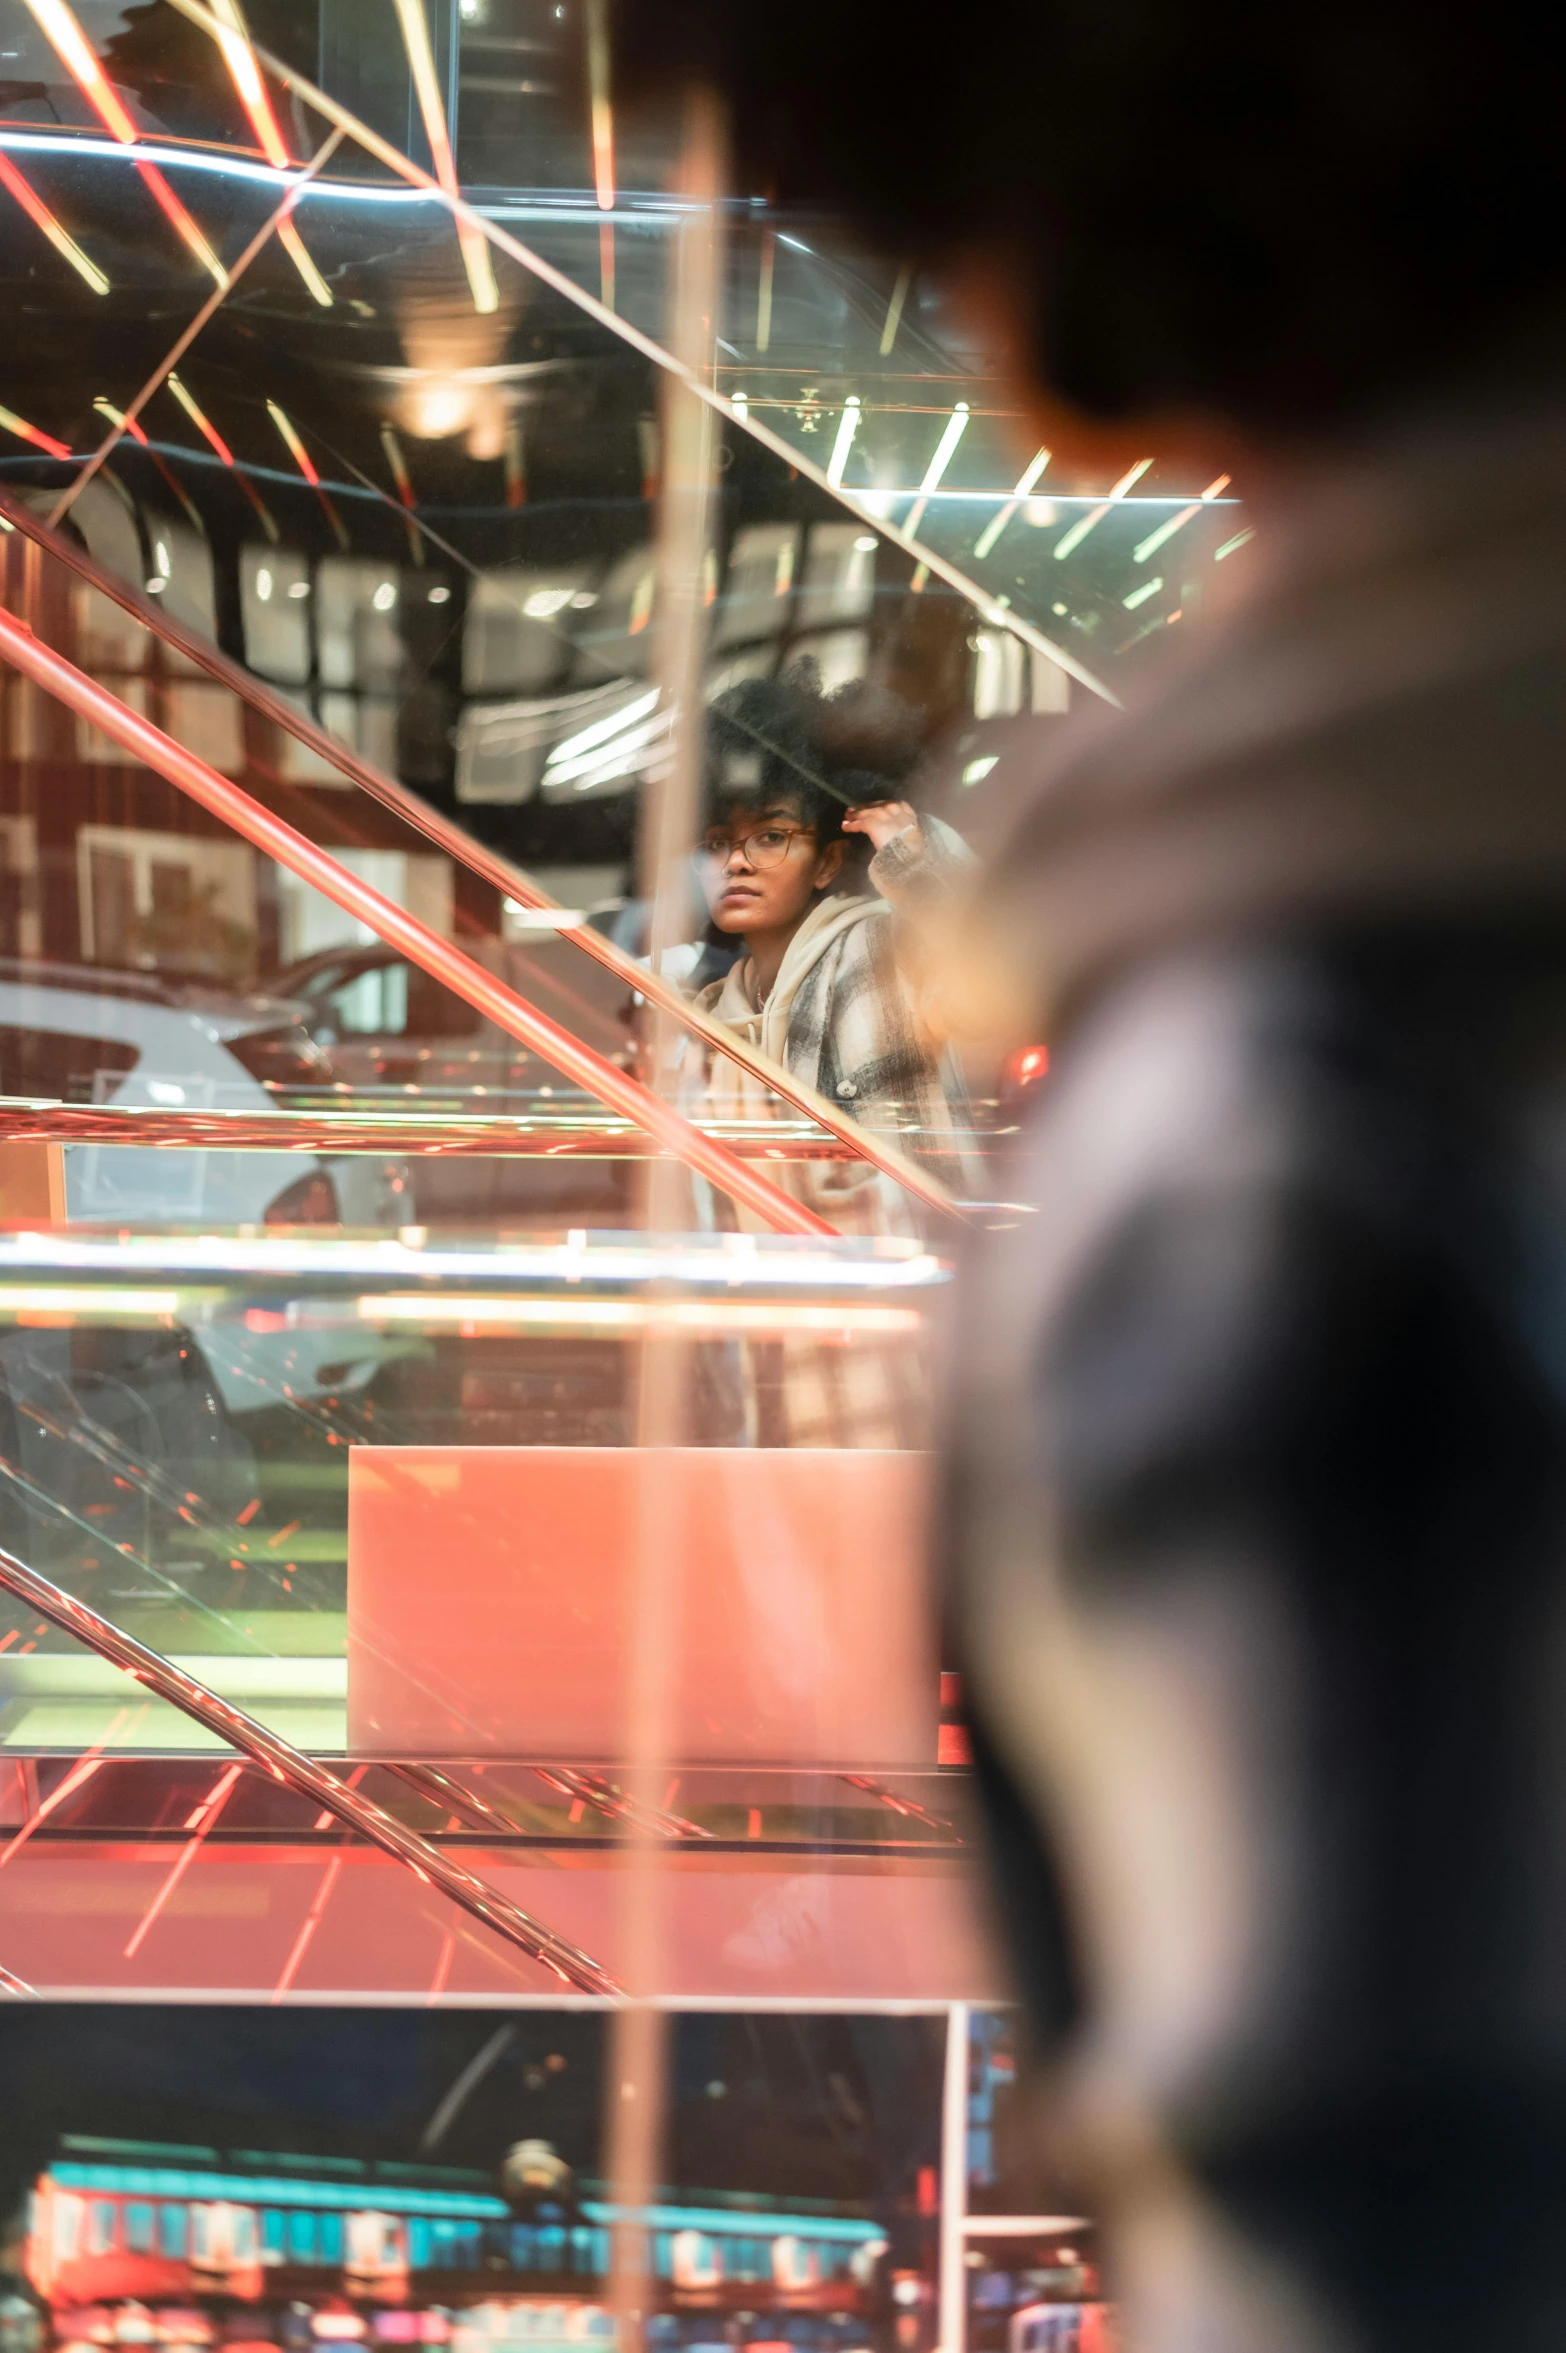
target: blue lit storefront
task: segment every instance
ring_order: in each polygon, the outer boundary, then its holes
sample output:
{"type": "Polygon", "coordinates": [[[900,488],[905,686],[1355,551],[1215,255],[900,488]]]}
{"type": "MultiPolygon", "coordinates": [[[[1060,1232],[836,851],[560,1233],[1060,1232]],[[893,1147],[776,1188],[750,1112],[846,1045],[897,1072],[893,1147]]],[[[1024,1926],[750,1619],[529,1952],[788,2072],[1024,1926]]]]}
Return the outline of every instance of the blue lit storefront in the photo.
{"type": "MultiPolygon", "coordinates": [[[[69,2141],[30,2193],[25,2276],[48,2315],[54,2344],[81,2353],[116,2345],[262,2347],[300,2353],[318,2345],[450,2345],[453,2353],[540,2353],[612,2339],[614,2326],[603,2304],[616,2209],[595,2197],[523,2215],[462,2169],[102,2144],[69,2141]]],[[[655,2206],[648,2214],[661,2337],[672,2346],[715,2340],[848,2348],[865,2337],[886,2240],[877,2223],[818,2202],[720,2198],[655,2206]]]]}

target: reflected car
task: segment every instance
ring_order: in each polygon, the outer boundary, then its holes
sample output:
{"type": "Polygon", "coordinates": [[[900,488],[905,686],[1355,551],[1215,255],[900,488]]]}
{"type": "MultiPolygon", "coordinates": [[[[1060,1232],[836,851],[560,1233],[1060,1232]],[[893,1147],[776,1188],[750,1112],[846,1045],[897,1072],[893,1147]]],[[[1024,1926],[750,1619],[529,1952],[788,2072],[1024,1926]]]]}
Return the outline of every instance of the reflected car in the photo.
{"type": "MultiPolygon", "coordinates": [[[[322,1094],[334,1075],[293,1005],[277,998],[180,987],[132,972],[0,959],[0,1094],[39,1100],[163,1109],[263,1111],[322,1094]]],[[[149,1225],[396,1227],[409,1219],[406,1163],[395,1159],[84,1144],[64,1148],[65,1209],[68,1221],[149,1225]]]]}
{"type": "MultiPolygon", "coordinates": [[[[272,976],[270,990],[293,1005],[314,1049],[329,1061],[335,1081],[377,1104],[426,1112],[598,1117],[598,1100],[388,946],[325,950],[272,976]]],[[[624,1161],[436,1155],[417,1159],[411,1177],[414,1222],[432,1225],[527,1220],[618,1226],[630,1220],[630,1164],[624,1161]]],[[[631,992],[622,981],[557,934],[543,929],[535,941],[475,944],[467,950],[554,1022],[622,1067],[635,1063],[631,992]]]]}

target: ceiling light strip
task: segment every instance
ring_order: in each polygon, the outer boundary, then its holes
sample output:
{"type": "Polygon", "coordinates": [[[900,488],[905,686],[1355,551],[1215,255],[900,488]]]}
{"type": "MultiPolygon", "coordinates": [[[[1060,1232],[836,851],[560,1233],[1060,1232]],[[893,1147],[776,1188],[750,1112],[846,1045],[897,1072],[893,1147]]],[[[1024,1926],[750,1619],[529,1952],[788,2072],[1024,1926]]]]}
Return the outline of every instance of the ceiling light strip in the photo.
{"type": "MultiPolygon", "coordinates": [[[[673,375],[718,415],[731,418],[797,474],[828,491],[841,506],[942,579],[973,604],[986,621],[1010,631],[1100,698],[1118,707],[1119,697],[1074,655],[1009,607],[1001,607],[956,564],[916,543],[905,530],[882,520],[862,499],[828,483],[824,467],[732,402],[699,374],[678,362],[663,346],[591,295],[575,280],[439,182],[325,91],[268,51],[258,48],[257,55],[276,78],[407,182],[439,198],[458,220],[469,220],[494,245],[534,277],[637,350],[664,373],[673,375]]],[[[221,27],[201,0],[167,0],[169,4],[215,39],[221,27]]]]}
{"type": "Polygon", "coordinates": [[[342,551],[348,554],[351,546],[350,538],[295,425],[278,403],[268,397],[265,404],[268,414],[293,458],[302,476],[314,491],[342,551]]]}
{"type": "MultiPolygon", "coordinates": [[[[221,462],[233,475],[240,489],[250,502],[273,545],[278,544],[280,536],[276,522],[253,484],[237,463],[227,445],[177,374],[170,370],[167,380],[167,388],[185,411],[221,462]]],[[[137,437],[145,440],[138,427],[137,437]]]]}
{"type": "Polygon", "coordinates": [[[1188,505],[1137,545],[1133,552],[1133,561],[1141,564],[1166,543],[1207,505],[1217,500],[1232,478],[1227,474],[1222,474],[1200,494],[1199,500],[1188,505]]]}
{"type": "Polygon", "coordinates": [[[322,169],[346,134],[336,128],[285,194],[281,202],[247,245],[223,286],[215,289],[132,400],[122,419],[78,472],[50,514],[49,522],[56,530],[82,491],[111,454],[124,432],[132,429],[142,409],[174,369],[220,305],[229,286],[239,281],[281,221],[287,218],[302,188],[322,169]]]}
{"type": "Polygon", "coordinates": [[[827,481],[835,488],[840,486],[857,429],[862,419],[862,405],[858,395],[850,395],[845,404],[827,470],[827,481]]]}
{"type": "Polygon", "coordinates": [[[233,468],[235,463],[232,453],[181,379],[171,369],[166,380],[168,388],[226,467],[233,468]]]}
{"type": "Polygon", "coordinates": [[[27,422],[8,408],[0,406],[0,427],[52,457],[59,459],[69,459],[73,454],[69,447],[27,422]]]}
{"type": "Polygon", "coordinates": [[[944,428],[903,528],[910,539],[916,534],[924,514],[927,500],[937,489],[966,429],[970,414],[968,402],[957,402],[944,428]]]}
{"type": "Polygon", "coordinates": [[[1019,479],[1008,501],[997,512],[975,545],[974,554],[976,560],[983,560],[992,552],[1002,533],[1021,505],[1030,495],[1049,462],[1052,453],[1048,447],[1041,447],[1019,479]]]}
{"type": "MultiPolygon", "coordinates": [[[[460,200],[461,194],[423,0],[394,0],[427,139],[441,190],[460,200]]],[[[476,312],[495,313],[500,303],[487,238],[465,209],[456,218],[457,234],[476,312]]]]}
{"type": "Polygon", "coordinates": [[[1070,556],[1151,466],[1154,461],[1149,457],[1136,462],[1110,491],[1106,499],[1071,526],[1054,548],[1053,553],[1056,560],[1064,560],[1070,556]]]}
{"type": "Polygon", "coordinates": [[[605,0],[587,0],[587,58],[589,89],[590,123],[596,201],[601,212],[612,212],[615,205],[615,159],[610,77],[610,50],[605,0]]]}
{"type": "MultiPolygon", "coordinates": [[[[214,10],[228,29],[220,43],[239,99],[263,152],[275,168],[286,169],[291,161],[237,0],[214,0],[214,10]]],[[[322,307],[333,307],[333,295],[306,248],[297,226],[287,217],[278,225],[278,240],[314,301],[322,307]]]]}
{"type": "Polygon", "coordinates": [[[160,209],[194,256],[213,278],[220,295],[227,292],[231,283],[230,275],[196,223],[157,166],[147,161],[138,161],[138,171],[160,209]]]}
{"type": "Polygon", "coordinates": [[[424,559],[423,537],[413,517],[417,502],[405,457],[394,429],[389,421],[382,420],[379,430],[380,441],[404,511],[404,522],[408,537],[411,557],[416,566],[422,566],[424,559]]]}
{"type": "MultiPolygon", "coordinates": [[[[92,109],[122,145],[133,146],[140,135],[116,89],[110,81],[67,0],[25,0],[33,16],[92,109]]],[[[154,163],[139,159],[138,170],[153,197],[185,244],[221,287],[228,284],[227,274],[207,239],[154,163]]]]}
{"type": "Polygon", "coordinates": [[[105,295],[110,291],[110,281],[68,233],[23,175],[4,154],[0,152],[0,182],[67,262],[96,294],[105,295]]]}
{"type": "Polygon", "coordinates": [[[153,448],[143,428],[101,395],[92,404],[95,412],[103,417],[115,430],[116,438],[127,435],[146,451],[148,457],[198,533],[204,535],[205,528],[201,515],[159,452],[153,448]]]}

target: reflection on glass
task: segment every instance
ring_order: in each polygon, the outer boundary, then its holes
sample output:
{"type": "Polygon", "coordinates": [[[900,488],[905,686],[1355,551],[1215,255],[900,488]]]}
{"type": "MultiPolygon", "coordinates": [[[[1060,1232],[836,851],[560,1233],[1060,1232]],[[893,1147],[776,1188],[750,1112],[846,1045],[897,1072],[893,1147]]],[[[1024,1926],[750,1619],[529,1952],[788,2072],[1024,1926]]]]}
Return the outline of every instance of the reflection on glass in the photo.
{"type": "Polygon", "coordinates": [[[135,2304],[154,2343],[216,2343],[220,2303],[288,2353],[356,2330],[372,2343],[790,2343],[817,2353],[1102,2344],[1091,2236],[1062,2188],[1014,2187],[1004,2263],[978,2225],[1008,2216],[950,2161],[954,2115],[1003,2069],[995,1964],[973,1915],[961,1693],[936,1652],[923,1579],[934,1338],[959,1214],[1006,1215],[1008,1158],[1046,1046],[994,1069],[952,1032],[941,946],[1015,726],[1121,688],[1247,540],[1230,486],[1154,456],[1115,479],[995,409],[982,364],[915,277],[751,203],[724,205],[720,285],[693,374],[718,395],[705,526],[672,560],[688,392],[671,373],[681,143],[672,126],[619,120],[601,8],[549,0],[156,6],[9,0],[0,23],[0,263],[17,326],[0,427],[3,606],[81,673],[414,924],[388,941],[359,898],[214,815],[91,708],[13,673],[0,726],[0,1543],[658,2000],[730,2004],[646,2045],[657,2094],[638,2220],[613,2215],[599,2107],[635,2044],[495,2017],[440,2006],[555,1998],[540,1968],[311,1801],[9,1599],[0,1606],[0,1970],[38,1992],[425,2003],[419,2101],[348,2148],[218,2102],[168,2132],[211,2154],[200,2196],[158,2177],[135,2114],[62,2105],[27,2275],[59,2343],[100,2342],[135,2304]],[[347,135],[240,277],[238,262],[346,107],[347,135]],[[554,2054],[584,2087],[575,2124],[520,2112],[553,2081],[554,2054]],[[616,2223],[645,2232],[638,2304],[609,2285],[616,2223]],[[51,540],[41,527],[111,430],[118,438],[51,540]],[[170,369],[170,349],[220,281],[226,297],[170,369]],[[656,1724],[637,1720],[637,1672],[656,1653],[656,1724]],[[678,613],[695,618],[685,673],[668,655],[678,613]]]}

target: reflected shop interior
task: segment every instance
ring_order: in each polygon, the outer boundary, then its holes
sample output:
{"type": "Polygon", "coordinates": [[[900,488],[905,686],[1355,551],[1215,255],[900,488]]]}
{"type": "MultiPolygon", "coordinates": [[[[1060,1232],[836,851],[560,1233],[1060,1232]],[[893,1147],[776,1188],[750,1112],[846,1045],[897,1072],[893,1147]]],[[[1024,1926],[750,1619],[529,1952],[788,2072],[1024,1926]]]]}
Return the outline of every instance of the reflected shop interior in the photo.
{"type": "Polygon", "coordinates": [[[701,110],[621,118],[604,0],[232,0],[0,0],[0,264],[9,330],[0,400],[0,2230],[3,2353],[116,2346],[763,2347],[770,2353],[1106,2353],[1117,2341],[1092,2218],[1020,2118],[1014,2010],[986,1908],[962,1705],[927,1588],[932,1391],[963,1229],[1021,1217],[1008,1183],[1046,1042],[990,1053],[942,1021],[934,972],[954,879],[1000,828],[1024,741],[1126,683],[1248,560],[1242,486],[1150,450],[1117,474],[1086,448],[1040,446],[965,324],[915,271],[866,257],[834,223],[726,194],[720,128],[701,110]],[[858,1062],[834,1031],[807,1069],[780,1041],[831,958],[893,969],[907,989],[858,1062]],[[815,964],[736,1016],[751,915],[810,858],[815,964]]]}

